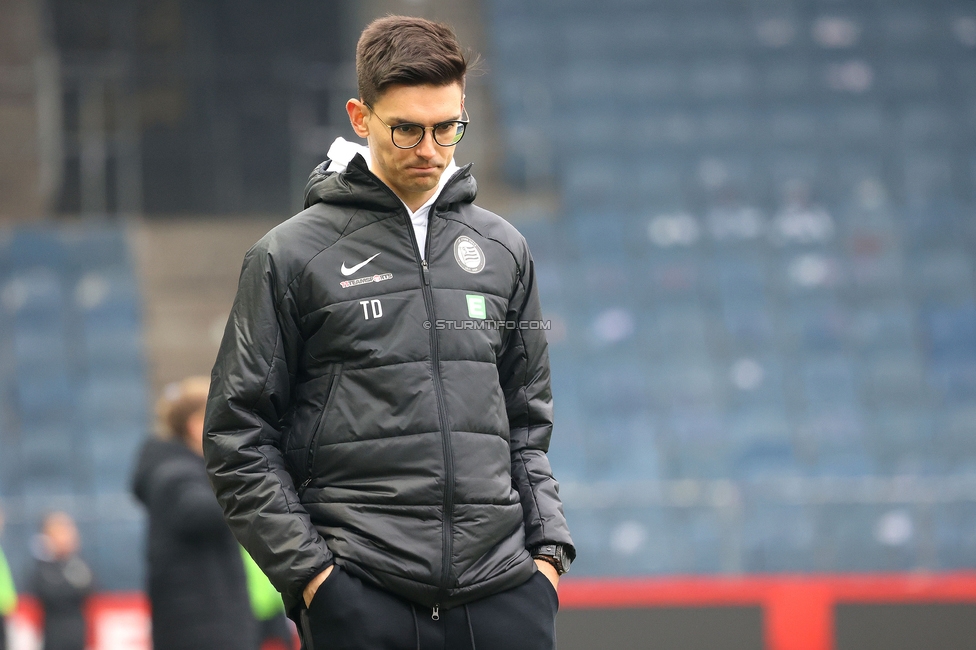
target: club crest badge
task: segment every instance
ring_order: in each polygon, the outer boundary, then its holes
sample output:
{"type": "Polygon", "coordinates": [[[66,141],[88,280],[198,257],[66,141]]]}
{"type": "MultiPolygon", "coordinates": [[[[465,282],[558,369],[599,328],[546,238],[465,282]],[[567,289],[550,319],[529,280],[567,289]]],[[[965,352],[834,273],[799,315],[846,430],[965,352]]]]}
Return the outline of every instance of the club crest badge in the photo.
{"type": "Polygon", "coordinates": [[[482,250],[478,244],[470,238],[466,236],[460,236],[455,240],[454,247],[454,254],[457,262],[462,269],[470,273],[478,273],[484,269],[485,263],[485,256],[482,250]]]}

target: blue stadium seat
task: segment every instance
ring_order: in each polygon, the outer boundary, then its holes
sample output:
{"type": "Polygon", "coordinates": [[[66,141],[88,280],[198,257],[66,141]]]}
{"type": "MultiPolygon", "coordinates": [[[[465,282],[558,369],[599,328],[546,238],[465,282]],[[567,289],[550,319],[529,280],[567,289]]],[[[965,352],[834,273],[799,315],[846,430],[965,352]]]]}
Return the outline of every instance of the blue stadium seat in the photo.
{"type": "Polygon", "coordinates": [[[823,536],[824,553],[829,557],[831,564],[841,571],[893,571],[910,569],[919,560],[916,556],[918,540],[915,528],[920,522],[916,521],[909,511],[896,510],[892,518],[892,509],[882,506],[858,506],[848,505],[825,508],[824,524],[819,534],[823,536]],[[886,519],[895,523],[886,523],[886,519]]]}
{"type": "Polygon", "coordinates": [[[864,351],[885,350],[900,351],[911,350],[915,347],[916,329],[914,314],[908,305],[900,301],[869,303],[860,306],[852,313],[850,331],[851,339],[859,349],[864,351]]]}
{"type": "Polygon", "coordinates": [[[929,372],[929,380],[938,400],[947,405],[967,404],[976,401],[976,359],[969,357],[958,358],[938,359],[931,364],[929,372]]]}
{"type": "Polygon", "coordinates": [[[627,13],[623,16],[607,15],[596,21],[590,16],[569,16],[561,24],[559,29],[565,54],[575,60],[592,61],[614,61],[631,57],[643,56],[648,58],[657,53],[666,53],[674,45],[675,37],[672,27],[672,22],[666,13],[627,13]]]}
{"type": "Polygon", "coordinates": [[[803,475],[803,469],[797,459],[792,445],[787,442],[774,443],[770,442],[750,446],[740,451],[735,461],[733,470],[735,478],[746,481],[779,480],[788,480],[803,475]]]}
{"type": "Polygon", "coordinates": [[[756,71],[746,60],[725,56],[718,60],[704,60],[693,63],[690,67],[688,81],[691,92],[695,97],[706,100],[715,99],[738,98],[746,99],[752,95],[756,86],[756,71]]]}
{"type": "Polygon", "coordinates": [[[67,261],[76,269],[81,270],[110,268],[120,266],[126,266],[130,263],[125,229],[111,226],[107,227],[88,226],[64,230],[61,236],[67,261]]]}
{"type": "Polygon", "coordinates": [[[960,131],[959,125],[955,123],[946,107],[936,103],[910,104],[901,111],[897,132],[900,139],[907,143],[920,143],[925,146],[937,141],[944,143],[960,131]]]}
{"type": "Polygon", "coordinates": [[[809,183],[813,183],[820,177],[822,164],[818,154],[810,149],[802,147],[791,148],[779,147],[775,149],[769,149],[763,157],[766,172],[773,186],[777,188],[783,187],[786,183],[798,180],[809,183]]]}
{"type": "Polygon", "coordinates": [[[631,412],[645,408],[650,400],[650,383],[647,368],[632,355],[624,355],[603,356],[580,368],[577,384],[580,398],[585,405],[594,410],[603,410],[631,412]]]}
{"type": "Polygon", "coordinates": [[[24,494],[33,496],[54,495],[71,495],[77,492],[78,485],[77,476],[82,468],[79,466],[77,451],[73,438],[66,430],[58,428],[34,428],[21,432],[21,442],[19,458],[21,477],[21,488],[24,494]]]}
{"type": "Polygon", "coordinates": [[[671,563],[673,572],[683,574],[720,573],[723,569],[723,557],[725,553],[723,547],[723,524],[720,513],[714,508],[699,507],[669,508],[668,529],[671,534],[673,554],[671,563]]]}
{"type": "Polygon", "coordinates": [[[881,355],[865,363],[863,367],[863,377],[862,394],[866,402],[883,408],[928,403],[929,393],[921,360],[908,351],[898,353],[881,355]]]}
{"type": "Polygon", "coordinates": [[[63,312],[64,294],[62,279],[56,271],[49,267],[36,267],[11,276],[3,289],[3,301],[8,310],[14,313],[15,322],[18,326],[30,328],[45,324],[60,318],[63,312]]]}
{"type": "Polygon", "coordinates": [[[127,375],[140,374],[144,369],[142,356],[143,342],[141,336],[141,330],[128,327],[85,328],[83,340],[86,367],[90,373],[102,375],[112,373],[127,375]]]}
{"type": "Polygon", "coordinates": [[[784,146],[809,145],[821,138],[824,130],[820,122],[820,113],[813,107],[804,107],[774,108],[762,120],[765,127],[762,135],[775,145],[784,146]]]}
{"type": "Polygon", "coordinates": [[[751,44],[749,26],[742,17],[727,11],[718,12],[688,12],[685,18],[675,25],[676,30],[675,37],[680,42],[682,47],[696,53],[739,53],[748,49],[751,44]]]}
{"type": "Polygon", "coordinates": [[[740,297],[753,300],[762,299],[767,289],[766,269],[762,259],[754,256],[746,257],[729,257],[723,256],[716,259],[714,264],[720,295],[726,300],[740,297]]]}
{"type": "Polygon", "coordinates": [[[935,421],[936,433],[934,450],[943,455],[947,461],[948,465],[954,467],[976,467],[976,400],[965,403],[950,404],[940,407],[935,415],[935,421]]]}
{"type": "Polygon", "coordinates": [[[971,237],[972,232],[971,223],[967,210],[956,201],[945,197],[949,195],[941,191],[937,197],[922,197],[907,204],[900,224],[907,250],[914,257],[940,248],[953,249],[971,237]]]}
{"type": "Polygon", "coordinates": [[[135,429],[128,436],[106,435],[103,431],[91,438],[90,451],[92,459],[92,486],[96,494],[115,493],[128,493],[136,457],[143,440],[142,430],[135,429]]]}
{"type": "Polygon", "coordinates": [[[726,358],[728,363],[727,372],[724,377],[727,381],[726,406],[732,413],[768,409],[779,412],[785,409],[785,396],[786,378],[783,358],[768,353],[758,357],[731,355],[726,358]]]}
{"type": "Polygon", "coordinates": [[[931,410],[925,406],[913,406],[909,403],[904,405],[887,405],[876,410],[870,419],[869,425],[872,430],[872,446],[879,461],[895,474],[910,473],[922,473],[929,461],[937,457],[944,450],[935,438],[935,419],[931,410]]]}
{"type": "Polygon", "coordinates": [[[878,474],[878,466],[874,459],[865,452],[848,452],[846,453],[834,453],[824,456],[818,460],[814,471],[816,475],[833,478],[842,477],[866,477],[878,474]]]}
{"type": "Polygon", "coordinates": [[[777,57],[771,60],[766,61],[764,67],[760,69],[760,86],[766,99],[779,100],[788,98],[793,99],[807,95],[814,83],[814,66],[806,60],[777,57]]]}
{"type": "Polygon", "coordinates": [[[912,97],[926,98],[934,96],[939,90],[943,81],[943,71],[935,61],[918,58],[906,58],[896,59],[892,58],[883,62],[879,67],[879,83],[882,91],[887,93],[889,97],[896,97],[903,100],[912,97]]]}
{"type": "Polygon", "coordinates": [[[650,259],[648,272],[650,281],[647,290],[649,296],[653,296],[662,302],[662,308],[675,303],[682,305],[681,310],[692,309],[703,286],[706,275],[706,268],[700,257],[693,252],[683,248],[681,250],[657,251],[650,259]]]}
{"type": "Polygon", "coordinates": [[[923,311],[923,320],[929,350],[934,358],[976,358],[976,305],[970,302],[964,302],[958,305],[950,305],[934,306],[923,311]]]}
{"type": "Polygon", "coordinates": [[[567,508],[567,518],[579,535],[574,537],[579,559],[572,569],[582,575],[607,575],[658,574],[671,571],[673,566],[672,551],[672,540],[667,523],[667,512],[665,508],[652,506],[641,508],[567,508]]]}
{"type": "Polygon", "coordinates": [[[58,420],[72,411],[76,403],[76,390],[70,378],[55,368],[46,372],[42,369],[19,373],[16,379],[16,405],[20,419],[29,422],[40,422],[58,420]]]}
{"type": "Polygon", "coordinates": [[[760,572],[808,571],[816,568],[818,533],[817,520],[809,508],[757,502],[750,504],[744,515],[742,545],[742,568],[748,572],[760,572]]]}
{"type": "Polygon", "coordinates": [[[665,437],[668,441],[667,450],[670,460],[668,466],[670,478],[687,478],[702,479],[727,478],[730,474],[730,457],[726,432],[721,412],[716,409],[696,408],[685,409],[670,409],[670,414],[663,423],[665,437]]]}
{"type": "Polygon", "coordinates": [[[968,570],[976,561],[976,504],[964,502],[962,503],[936,504],[933,508],[932,518],[933,518],[938,568],[945,570],[968,570]]]}
{"type": "Polygon", "coordinates": [[[567,225],[575,251],[579,255],[596,259],[619,258],[621,252],[628,248],[628,217],[622,214],[609,212],[594,212],[572,215],[567,225]]]}
{"type": "Polygon", "coordinates": [[[24,371],[31,373],[55,370],[65,372],[70,364],[70,359],[67,348],[67,337],[66,326],[59,320],[49,320],[31,328],[19,327],[13,331],[13,352],[17,366],[24,371]]]}
{"type": "Polygon", "coordinates": [[[929,301],[935,298],[955,297],[970,298],[974,293],[974,273],[972,256],[959,249],[954,247],[922,252],[912,257],[908,260],[910,285],[919,297],[929,301]]]}
{"type": "Polygon", "coordinates": [[[148,412],[147,405],[146,387],[142,375],[110,375],[106,376],[93,376],[79,387],[79,401],[82,415],[87,422],[130,422],[144,420],[148,412]]]}
{"type": "Polygon", "coordinates": [[[841,351],[850,334],[850,315],[841,301],[831,300],[812,300],[795,303],[789,315],[789,324],[792,330],[793,338],[798,349],[810,351],[841,351]]]}
{"type": "Polygon", "coordinates": [[[680,302],[660,302],[658,308],[646,314],[643,320],[649,326],[646,332],[647,344],[664,356],[671,357],[693,353],[704,355],[707,350],[708,322],[705,311],[696,301],[680,302]]]}
{"type": "Polygon", "coordinates": [[[880,145],[884,142],[884,138],[891,132],[890,117],[878,102],[858,102],[844,104],[828,112],[828,125],[838,143],[860,143],[880,145]]]}
{"type": "Polygon", "coordinates": [[[756,406],[746,408],[730,413],[728,420],[728,439],[731,448],[736,450],[740,453],[754,449],[764,445],[784,445],[787,449],[792,449],[792,442],[793,432],[784,409],[773,406],[756,406]]]}
{"type": "Polygon", "coordinates": [[[555,221],[550,214],[541,214],[523,215],[519,214],[510,216],[511,221],[525,238],[535,261],[538,272],[542,265],[556,264],[561,260],[566,251],[566,244],[563,235],[564,229],[561,222],[555,221]]]}
{"type": "Polygon", "coordinates": [[[723,297],[722,304],[722,321],[730,347],[751,349],[757,346],[762,346],[771,342],[774,334],[773,314],[765,300],[758,299],[744,299],[723,297]]]}
{"type": "Polygon", "coordinates": [[[954,173],[952,166],[952,152],[948,147],[912,150],[906,152],[901,159],[901,189],[909,203],[924,203],[942,196],[949,196],[953,195],[954,173]]]}
{"type": "MultiPolygon", "coordinates": [[[[898,296],[904,289],[904,278],[905,274],[903,262],[900,255],[896,251],[880,252],[876,254],[853,255],[847,262],[852,290],[857,292],[858,302],[891,296],[898,296]]],[[[868,238],[859,240],[864,243],[876,241],[868,238]]]]}
{"type": "Polygon", "coordinates": [[[663,403],[677,409],[700,408],[717,408],[721,401],[720,389],[716,381],[716,373],[711,365],[698,360],[693,356],[682,359],[673,357],[669,362],[660,364],[658,374],[659,379],[655,386],[663,399],[663,403]]]}
{"type": "Polygon", "coordinates": [[[586,445],[587,455],[586,459],[587,477],[591,480],[602,481],[655,480],[661,478],[661,462],[657,445],[657,427],[646,411],[624,411],[603,410],[595,412],[593,417],[587,418],[586,445]]]}
{"type": "Polygon", "coordinates": [[[895,8],[878,16],[885,45],[893,51],[897,51],[904,48],[911,49],[920,49],[932,45],[941,44],[941,36],[937,27],[938,19],[931,7],[923,4],[916,4],[907,6],[895,8]]]}
{"type": "Polygon", "coordinates": [[[68,260],[61,236],[55,231],[39,228],[35,229],[26,228],[15,231],[7,251],[11,265],[15,270],[24,269],[31,269],[39,266],[58,268],[68,260]]]}
{"type": "Polygon", "coordinates": [[[803,416],[797,419],[797,442],[803,449],[804,455],[814,458],[821,458],[836,454],[864,453],[866,448],[866,425],[864,412],[855,403],[824,405],[819,408],[809,408],[803,416]]]}
{"type": "Polygon", "coordinates": [[[93,527],[91,536],[84,541],[90,557],[91,567],[97,578],[99,588],[108,591],[138,591],[144,588],[145,580],[145,566],[142,559],[144,554],[146,530],[144,520],[133,503],[130,512],[125,512],[125,518],[118,517],[93,527]]]}

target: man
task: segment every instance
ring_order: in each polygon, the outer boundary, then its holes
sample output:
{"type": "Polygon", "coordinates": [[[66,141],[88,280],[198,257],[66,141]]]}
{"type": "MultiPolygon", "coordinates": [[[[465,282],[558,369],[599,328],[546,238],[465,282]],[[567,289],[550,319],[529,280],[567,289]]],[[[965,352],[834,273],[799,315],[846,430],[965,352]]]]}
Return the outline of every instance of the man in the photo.
{"type": "Polygon", "coordinates": [[[260,644],[247,590],[248,583],[240,548],[225,522],[222,511],[210,487],[202,451],[205,410],[210,382],[207,377],[192,376],[166,386],[156,404],[157,424],[155,433],[145,441],[138,455],[131,482],[133,494],[146,508],[148,529],[145,541],[146,561],[146,592],[150,600],[152,650],[257,650],[260,644]]]}
{"type": "Polygon", "coordinates": [[[41,529],[40,543],[36,549],[37,559],[31,582],[33,592],[40,604],[43,612],[43,650],[84,650],[87,638],[86,605],[94,587],[94,577],[88,566],[79,556],[80,536],[73,518],[65,512],[52,512],[44,518],[41,529]]]}
{"type": "Polygon", "coordinates": [[[369,24],[356,47],[360,98],[347,101],[353,131],[368,141],[368,151],[340,140],[312,176],[306,192],[306,210],[272,230],[245,257],[238,292],[214,369],[206,422],[205,452],[212,483],[233,532],[281,592],[308,648],[466,648],[515,650],[553,648],[557,581],[575,555],[546,453],[552,428],[548,358],[532,261],[523,237],[503,219],[472,204],[477,189],[469,168],[453,165],[454,148],[466,129],[463,88],[467,62],[450,27],[420,19],[390,16],[369,24]]]}

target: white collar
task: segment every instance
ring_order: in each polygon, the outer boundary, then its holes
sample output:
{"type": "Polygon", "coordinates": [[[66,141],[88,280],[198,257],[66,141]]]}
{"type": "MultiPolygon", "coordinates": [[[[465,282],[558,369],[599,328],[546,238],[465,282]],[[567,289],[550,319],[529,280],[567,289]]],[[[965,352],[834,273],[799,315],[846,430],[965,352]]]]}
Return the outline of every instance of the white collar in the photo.
{"type": "MultiPolygon", "coordinates": [[[[327,155],[330,160],[330,164],[326,171],[340,173],[344,171],[357,153],[362,155],[372,172],[372,161],[368,147],[338,137],[331,146],[327,155]]],[[[412,211],[407,207],[408,213],[412,216],[430,207],[436,200],[449,180],[459,168],[453,157],[441,175],[437,189],[428,201],[416,211],[412,211]]]]}

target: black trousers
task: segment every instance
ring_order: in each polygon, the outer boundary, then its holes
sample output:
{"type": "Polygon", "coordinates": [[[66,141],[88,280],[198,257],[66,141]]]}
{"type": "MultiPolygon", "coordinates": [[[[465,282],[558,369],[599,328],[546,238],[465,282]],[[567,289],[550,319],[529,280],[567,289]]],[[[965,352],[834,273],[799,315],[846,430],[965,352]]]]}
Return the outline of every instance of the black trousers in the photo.
{"type": "Polygon", "coordinates": [[[525,584],[466,605],[438,611],[438,618],[434,620],[432,610],[412,603],[366,583],[337,566],[318,590],[308,609],[301,612],[300,630],[303,641],[303,650],[555,650],[555,619],[558,603],[556,592],[547,578],[538,570],[525,584]]]}

